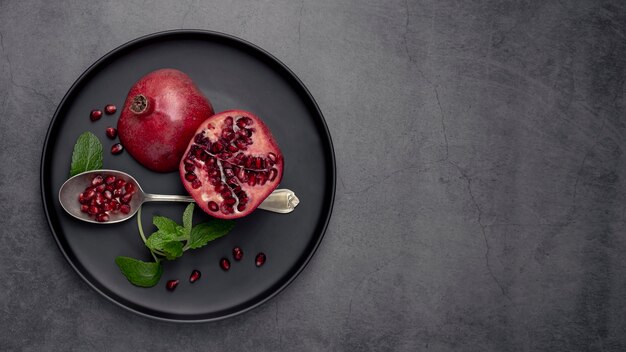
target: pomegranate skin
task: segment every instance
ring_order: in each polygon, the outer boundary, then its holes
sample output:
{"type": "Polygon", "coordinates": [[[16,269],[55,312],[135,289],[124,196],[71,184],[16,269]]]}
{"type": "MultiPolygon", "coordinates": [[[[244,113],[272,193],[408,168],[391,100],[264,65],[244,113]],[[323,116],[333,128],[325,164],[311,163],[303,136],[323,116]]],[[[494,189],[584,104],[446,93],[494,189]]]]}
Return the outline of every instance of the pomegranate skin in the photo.
{"type": "Polygon", "coordinates": [[[119,139],[129,154],[143,166],[153,171],[160,172],[171,172],[177,169],[181,158],[190,140],[201,123],[214,114],[212,105],[193,82],[189,76],[179,70],[167,68],[151,72],[139,79],[131,88],[124,103],[117,126],[119,139]]]}
{"type": "Polygon", "coordinates": [[[202,210],[211,216],[223,219],[234,219],[244,217],[252,212],[276,189],[282,179],[284,167],[284,158],[270,130],[259,117],[247,111],[239,110],[228,110],[214,115],[202,123],[191,140],[180,162],[179,171],[183,185],[202,210]]]}

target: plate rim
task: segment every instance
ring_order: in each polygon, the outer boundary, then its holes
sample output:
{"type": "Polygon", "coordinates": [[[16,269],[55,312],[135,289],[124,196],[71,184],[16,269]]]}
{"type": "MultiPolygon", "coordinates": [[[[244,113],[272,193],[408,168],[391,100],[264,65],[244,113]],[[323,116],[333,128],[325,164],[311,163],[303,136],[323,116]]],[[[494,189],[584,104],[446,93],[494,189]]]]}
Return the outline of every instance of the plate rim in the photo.
{"type": "Polygon", "coordinates": [[[44,141],[40,164],[40,187],[42,202],[47,223],[51,233],[59,249],[65,259],[84,282],[102,297],[120,307],[135,314],[154,320],[178,323],[204,323],[218,321],[234,317],[250,311],[262,305],[275,297],[292,283],[302,272],[312,259],[325,235],[332,215],[336,192],[336,180],[337,176],[335,151],[328,125],[316,101],[308,89],[297,75],[279,59],[264,49],[248,41],[230,34],[211,30],[197,29],[176,29],[156,32],[138,37],[118,46],[105,54],[88,67],[73,83],[62,98],[55,111],[49,124],[44,141]],[[101,290],[82,273],[66,252],[53,225],[49,207],[46,197],[45,175],[46,167],[46,157],[50,150],[49,142],[53,128],[59,118],[59,114],[61,109],[80,84],[105,61],[134,45],[160,37],[175,36],[177,35],[193,35],[215,37],[235,42],[240,45],[257,51],[285,71],[293,79],[306,95],[320,118],[321,126],[327,138],[330,157],[330,183],[331,189],[327,213],[320,233],[312,248],[295,272],[276,289],[265,297],[251,305],[235,312],[215,317],[200,319],[185,319],[171,318],[149,314],[138,310],[124,304],[101,290]]]}

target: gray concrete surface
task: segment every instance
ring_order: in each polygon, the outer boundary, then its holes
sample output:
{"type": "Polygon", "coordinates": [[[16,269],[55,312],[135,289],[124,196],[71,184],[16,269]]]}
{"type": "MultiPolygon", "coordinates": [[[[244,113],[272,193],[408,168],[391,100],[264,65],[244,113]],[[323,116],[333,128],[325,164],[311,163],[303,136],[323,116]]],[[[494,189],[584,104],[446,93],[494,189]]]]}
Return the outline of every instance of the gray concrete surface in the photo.
{"type": "Polygon", "coordinates": [[[173,350],[236,351],[622,351],[626,350],[625,130],[626,5],[619,1],[331,1],[36,1],[0,0],[0,311],[0,351],[169,351],[173,350]],[[310,265],[287,290],[260,308],[239,317],[211,324],[177,325],[150,320],[131,314],[104,300],[79,279],[57,249],[44,218],[39,189],[39,169],[43,138],[56,106],[72,83],[90,64],[115,47],[138,36],[172,28],[203,28],[236,35],[267,49],[294,70],[317,98],[335,142],[339,176],[335,211],[325,239],[310,265]]]}

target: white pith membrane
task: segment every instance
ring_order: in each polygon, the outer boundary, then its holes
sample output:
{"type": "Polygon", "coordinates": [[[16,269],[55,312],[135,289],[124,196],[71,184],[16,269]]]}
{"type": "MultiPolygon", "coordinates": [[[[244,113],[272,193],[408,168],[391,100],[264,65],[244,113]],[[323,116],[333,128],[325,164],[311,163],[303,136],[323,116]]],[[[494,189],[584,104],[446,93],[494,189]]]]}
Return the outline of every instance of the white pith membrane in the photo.
{"type": "Polygon", "coordinates": [[[252,136],[257,133],[253,120],[245,116],[227,116],[223,119],[209,122],[202,131],[196,135],[184,159],[185,171],[185,181],[194,190],[204,187],[210,187],[216,192],[209,194],[202,192],[202,200],[207,208],[212,212],[220,212],[226,215],[231,214],[237,214],[246,211],[251,200],[250,189],[254,187],[264,186],[268,183],[277,183],[279,172],[275,163],[280,161],[275,153],[265,151],[275,149],[263,138],[258,138],[252,143],[252,136]]]}

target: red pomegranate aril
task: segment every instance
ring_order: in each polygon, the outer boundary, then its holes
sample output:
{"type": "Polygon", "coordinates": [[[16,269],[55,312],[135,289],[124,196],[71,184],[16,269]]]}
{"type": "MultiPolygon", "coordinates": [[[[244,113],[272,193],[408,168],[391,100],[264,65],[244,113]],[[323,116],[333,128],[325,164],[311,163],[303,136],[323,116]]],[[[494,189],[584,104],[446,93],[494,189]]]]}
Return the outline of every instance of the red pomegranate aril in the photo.
{"type": "Polygon", "coordinates": [[[180,281],[181,280],[169,280],[166,282],[166,286],[167,290],[172,291],[177,287],[180,281]]]}
{"type": "Polygon", "coordinates": [[[89,200],[93,198],[94,197],[96,193],[94,189],[92,188],[90,189],[88,189],[84,192],[82,194],[85,200],[89,200]]]}
{"type": "Polygon", "coordinates": [[[226,258],[222,258],[219,263],[221,268],[225,271],[228,271],[230,268],[230,261],[226,258]]]}
{"type": "Polygon", "coordinates": [[[114,181],[115,183],[116,177],[112,175],[108,175],[110,176],[105,177],[105,184],[107,184],[108,185],[113,183],[114,181]]]}
{"type": "Polygon", "coordinates": [[[120,179],[118,179],[115,183],[115,187],[116,189],[120,189],[124,187],[126,183],[124,180],[120,179]]]}
{"type": "Polygon", "coordinates": [[[185,163],[185,171],[190,172],[194,171],[195,169],[195,165],[190,163],[185,163]]]}
{"type": "Polygon", "coordinates": [[[224,204],[231,206],[232,206],[236,203],[236,199],[234,198],[226,198],[228,199],[224,199],[224,204]]]}
{"type": "Polygon", "coordinates": [[[131,201],[132,195],[132,194],[128,193],[130,194],[126,194],[121,197],[120,200],[122,203],[127,204],[131,201]]]}
{"type": "Polygon", "coordinates": [[[197,177],[194,173],[190,172],[192,173],[188,173],[185,175],[185,179],[189,182],[191,182],[197,179],[197,177]]]}
{"type": "Polygon", "coordinates": [[[109,200],[112,199],[112,193],[110,191],[106,190],[102,193],[105,198],[109,200]]]}
{"type": "Polygon", "coordinates": [[[93,205],[89,207],[88,212],[89,215],[94,215],[98,213],[99,212],[99,208],[97,206],[93,205]]]}
{"type": "Polygon", "coordinates": [[[255,265],[258,267],[263,266],[266,261],[266,255],[263,253],[258,253],[255,259],[255,265]]]}
{"type": "Polygon", "coordinates": [[[109,104],[105,106],[105,110],[106,114],[111,115],[115,113],[117,109],[116,110],[116,106],[112,104],[109,104]]]}
{"type": "Polygon", "coordinates": [[[90,113],[90,117],[91,121],[95,121],[99,120],[102,116],[102,111],[100,110],[92,110],[90,113]]]}
{"type": "Polygon", "coordinates": [[[248,182],[247,182],[249,186],[254,186],[256,183],[256,177],[254,173],[250,173],[248,176],[248,182]]]}
{"type": "Polygon", "coordinates": [[[122,196],[123,194],[123,189],[121,188],[115,188],[113,191],[113,196],[118,197],[122,196]]]}
{"type": "Polygon", "coordinates": [[[219,207],[217,203],[213,201],[209,201],[208,203],[208,207],[211,211],[215,212],[219,210],[219,207]]]}
{"type": "Polygon", "coordinates": [[[135,192],[135,187],[133,183],[129,182],[124,186],[125,193],[131,193],[131,194],[135,192]]]}
{"type": "Polygon", "coordinates": [[[115,190],[114,184],[109,184],[107,185],[106,186],[106,190],[108,190],[112,192],[115,190]]]}
{"type": "Polygon", "coordinates": [[[276,169],[274,168],[273,168],[269,171],[268,180],[271,182],[275,180],[278,173],[276,169]]]}
{"type": "Polygon", "coordinates": [[[128,204],[124,204],[120,206],[119,207],[119,211],[124,214],[129,214],[131,210],[130,206],[128,204]]]}
{"type": "Polygon", "coordinates": [[[97,186],[103,183],[104,181],[103,177],[100,175],[96,175],[91,182],[92,186],[97,186]]]}
{"type": "Polygon", "coordinates": [[[189,281],[192,283],[196,282],[201,276],[201,272],[197,270],[193,270],[190,276],[189,281]]]}
{"type": "Polygon", "coordinates": [[[240,261],[243,257],[243,252],[241,248],[240,247],[236,247],[234,248],[233,249],[233,257],[236,261],[240,261]]]}
{"type": "Polygon", "coordinates": [[[197,179],[193,181],[192,181],[191,185],[193,189],[197,189],[201,187],[202,185],[202,183],[197,179]]]}
{"type": "Polygon", "coordinates": [[[240,203],[240,204],[237,205],[237,209],[239,212],[243,212],[244,211],[246,207],[245,204],[240,203]]]}
{"type": "Polygon", "coordinates": [[[95,195],[95,201],[96,205],[100,206],[100,205],[104,204],[104,198],[103,194],[99,193],[95,195]]]}
{"type": "Polygon", "coordinates": [[[96,216],[96,221],[99,222],[105,222],[109,221],[109,215],[105,213],[101,213],[96,216]]]}
{"type": "Polygon", "coordinates": [[[114,204],[111,202],[107,202],[109,203],[105,203],[102,207],[103,210],[107,212],[110,211],[114,210],[114,204]]]}
{"type": "Polygon", "coordinates": [[[95,189],[95,190],[97,193],[101,193],[104,192],[107,186],[108,185],[102,184],[98,185],[95,189]]]}
{"type": "Polygon", "coordinates": [[[110,203],[112,207],[113,210],[116,211],[120,210],[120,203],[118,201],[114,200],[113,199],[110,203]]]}
{"type": "Polygon", "coordinates": [[[111,148],[111,153],[115,155],[122,153],[123,149],[124,149],[122,145],[119,143],[115,143],[111,148]]]}
{"type": "Polygon", "coordinates": [[[88,213],[89,209],[89,205],[83,204],[82,203],[80,210],[81,208],[81,212],[86,213],[88,213]]]}
{"type": "Polygon", "coordinates": [[[111,139],[115,139],[117,136],[117,131],[116,129],[112,127],[108,127],[105,131],[106,136],[111,139]]]}

